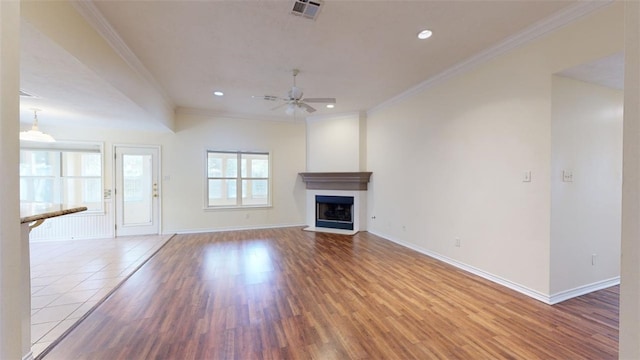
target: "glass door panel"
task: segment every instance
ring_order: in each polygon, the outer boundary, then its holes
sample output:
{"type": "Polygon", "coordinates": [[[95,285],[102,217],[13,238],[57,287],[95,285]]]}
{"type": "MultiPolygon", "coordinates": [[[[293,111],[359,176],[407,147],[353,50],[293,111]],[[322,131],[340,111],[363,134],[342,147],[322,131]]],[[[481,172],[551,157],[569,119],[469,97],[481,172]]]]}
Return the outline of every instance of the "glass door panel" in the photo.
{"type": "Polygon", "coordinates": [[[160,195],[157,170],[159,149],[155,148],[133,147],[115,147],[116,185],[115,193],[116,199],[116,235],[121,236],[151,234],[159,234],[159,199],[160,195]]]}

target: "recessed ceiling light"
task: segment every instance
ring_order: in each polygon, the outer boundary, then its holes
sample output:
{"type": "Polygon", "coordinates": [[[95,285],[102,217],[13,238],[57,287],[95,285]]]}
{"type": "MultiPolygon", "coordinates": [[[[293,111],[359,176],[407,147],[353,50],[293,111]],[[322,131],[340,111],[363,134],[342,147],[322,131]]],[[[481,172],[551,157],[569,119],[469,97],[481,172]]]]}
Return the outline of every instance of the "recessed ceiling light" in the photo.
{"type": "Polygon", "coordinates": [[[417,37],[422,40],[430,38],[433,35],[432,31],[426,29],[421,31],[417,34],[417,37]]]}
{"type": "Polygon", "coordinates": [[[333,104],[327,104],[326,107],[330,109],[334,108],[336,106],[333,104]]]}
{"type": "Polygon", "coordinates": [[[212,93],[216,96],[223,96],[224,94],[223,92],[219,91],[215,91],[212,93]]]}

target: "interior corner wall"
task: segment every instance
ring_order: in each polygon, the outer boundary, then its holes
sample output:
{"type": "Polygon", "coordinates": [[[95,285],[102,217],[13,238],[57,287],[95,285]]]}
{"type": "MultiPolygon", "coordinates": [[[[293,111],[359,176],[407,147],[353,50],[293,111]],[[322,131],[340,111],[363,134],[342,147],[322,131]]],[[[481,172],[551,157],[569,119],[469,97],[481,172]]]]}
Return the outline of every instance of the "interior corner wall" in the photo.
{"type": "Polygon", "coordinates": [[[307,119],[307,171],[312,172],[355,172],[362,171],[361,158],[362,139],[360,114],[354,113],[355,114],[341,115],[333,117],[312,117],[307,119]]]}
{"type": "Polygon", "coordinates": [[[409,98],[368,114],[367,123],[367,167],[373,174],[368,201],[369,231],[424,252],[463,266],[539,299],[549,298],[550,292],[551,95],[553,74],[563,69],[621,51],[623,44],[623,4],[616,3],[573,23],[431,86],[409,98]],[[531,171],[531,182],[524,182],[524,173],[531,171]]]}
{"type": "Polygon", "coordinates": [[[551,174],[551,295],[587,287],[619,277],[620,272],[622,165],[622,136],[623,92],[555,75],[553,81],[551,141],[552,145],[551,174]],[[564,180],[563,171],[571,177],[564,180]]]}
{"type": "MultiPolygon", "coordinates": [[[[113,167],[113,144],[161,146],[161,172],[160,191],[162,195],[162,233],[168,234],[282,226],[296,226],[305,224],[305,197],[304,184],[297,174],[305,170],[305,128],[303,123],[294,123],[217,117],[207,115],[178,113],[175,120],[176,132],[172,133],[61,127],[48,127],[47,132],[61,141],[99,141],[104,143],[104,171],[105,189],[112,189],[113,167]],[[271,155],[272,187],[272,207],[236,209],[205,210],[205,164],[206,150],[269,151],[271,155]]],[[[113,198],[107,201],[107,209],[114,209],[113,198]]],[[[103,217],[110,221],[114,216],[112,212],[107,212],[103,217]]]]}
{"type": "MultiPolygon", "coordinates": [[[[367,137],[366,131],[367,117],[366,112],[361,112],[359,115],[359,171],[363,172],[367,171],[367,137]]],[[[361,225],[366,226],[366,222],[361,225]]]]}

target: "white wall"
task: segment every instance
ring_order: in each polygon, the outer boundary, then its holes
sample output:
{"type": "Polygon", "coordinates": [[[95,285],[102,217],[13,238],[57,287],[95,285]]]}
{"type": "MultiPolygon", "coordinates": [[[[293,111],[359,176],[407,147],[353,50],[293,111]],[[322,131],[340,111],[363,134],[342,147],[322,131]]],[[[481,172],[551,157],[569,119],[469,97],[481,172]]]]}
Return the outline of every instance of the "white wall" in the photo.
{"type": "Polygon", "coordinates": [[[640,213],[640,2],[625,2],[625,79],[624,112],[623,167],[622,237],[622,263],[620,297],[620,316],[619,359],[640,359],[640,353],[640,283],[640,213]]]}
{"type": "Polygon", "coordinates": [[[20,66],[20,41],[17,35],[20,31],[20,2],[0,1],[0,169],[2,176],[0,176],[0,253],[0,359],[19,359],[28,354],[21,351],[29,344],[22,344],[22,336],[25,329],[25,320],[22,316],[23,305],[29,300],[23,298],[23,281],[26,276],[23,272],[19,198],[19,179],[17,171],[19,164],[19,146],[17,133],[19,132],[19,101],[18,92],[20,84],[19,70],[20,66]]]}
{"type": "Polygon", "coordinates": [[[308,117],[307,122],[307,172],[350,172],[365,171],[363,158],[366,134],[361,131],[362,126],[361,115],[357,113],[343,115],[332,117],[308,117]]]}
{"type": "Polygon", "coordinates": [[[432,86],[403,101],[369,114],[367,125],[367,168],[374,173],[369,193],[369,215],[375,217],[368,226],[369,231],[467,267],[542,300],[550,296],[550,233],[551,105],[552,75],[560,70],[620,51],[623,47],[622,4],[618,3],[526,45],[499,56],[473,69],[432,86]],[[532,182],[523,182],[524,171],[532,171],[532,182]],[[455,246],[455,238],[460,238],[460,247],[455,246]]]}
{"type": "MultiPolygon", "coordinates": [[[[47,127],[46,131],[60,140],[104,141],[104,170],[105,188],[112,189],[113,167],[113,156],[112,149],[114,144],[161,145],[162,233],[209,231],[245,228],[297,225],[304,225],[305,203],[304,184],[297,174],[305,170],[305,124],[301,122],[296,123],[250,120],[235,118],[219,118],[211,116],[194,114],[178,114],[175,121],[176,133],[165,133],[47,127]],[[272,208],[220,210],[204,210],[205,178],[205,153],[206,149],[221,150],[251,150],[270,151],[272,158],[272,208]]],[[[113,205],[109,199],[106,215],[93,215],[94,220],[113,225],[113,205]]],[[[64,226],[74,226],[74,215],[49,220],[52,231],[62,226],[56,222],[67,222],[64,226]]],[[[85,234],[84,237],[99,237],[94,234],[85,234]]],[[[83,234],[68,235],[83,238],[83,234]]],[[[41,238],[46,238],[46,232],[41,238]]]]}
{"type": "Polygon", "coordinates": [[[619,277],[620,265],[622,158],[622,126],[623,92],[562,77],[553,76],[551,136],[552,147],[551,168],[551,294],[553,295],[619,277]],[[563,170],[572,173],[572,182],[563,182],[563,170]],[[591,264],[594,253],[596,255],[595,264],[591,264]]]}
{"type": "Polygon", "coordinates": [[[304,184],[297,174],[304,171],[306,155],[305,146],[305,124],[301,122],[279,122],[252,120],[208,118],[200,115],[179,115],[176,120],[176,134],[170,137],[163,148],[163,177],[169,176],[170,180],[163,183],[163,205],[164,229],[169,232],[200,231],[215,229],[286,225],[301,225],[305,223],[305,201],[304,184]],[[218,150],[269,151],[271,155],[272,175],[272,199],[273,207],[268,209],[256,209],[203,211],[204,201],[204,156],[207,149],[218,150]]]}

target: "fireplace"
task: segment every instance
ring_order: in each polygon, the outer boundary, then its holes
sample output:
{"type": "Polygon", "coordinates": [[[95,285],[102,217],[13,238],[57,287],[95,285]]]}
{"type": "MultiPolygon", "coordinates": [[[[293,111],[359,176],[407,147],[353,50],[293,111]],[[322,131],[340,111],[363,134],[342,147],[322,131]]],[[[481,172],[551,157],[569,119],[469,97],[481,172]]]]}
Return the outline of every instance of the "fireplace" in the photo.
{"type": "Polygon", "coordinates": [[[328,228],[350,230],[354,230],[353,207],[354,209],[354,197],[350,196],[331,196],[315,195],[316,211],[316,215],[315,226],[318,228],[328,228]]]}
{"type": "Polygon", "coordinates": [[[371,172],[308,172],[299,174],[306,185],[306,221],[307,227],[303,230],[349,235],[353,235],[360,231],[365,230],[367,221],[366,214],[367,185],[371,176],[371,172]]]}

